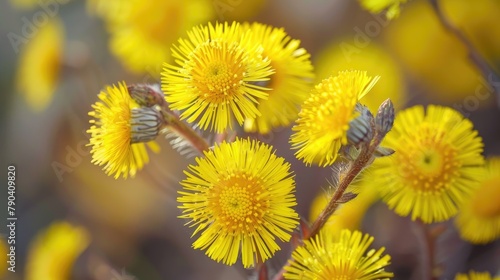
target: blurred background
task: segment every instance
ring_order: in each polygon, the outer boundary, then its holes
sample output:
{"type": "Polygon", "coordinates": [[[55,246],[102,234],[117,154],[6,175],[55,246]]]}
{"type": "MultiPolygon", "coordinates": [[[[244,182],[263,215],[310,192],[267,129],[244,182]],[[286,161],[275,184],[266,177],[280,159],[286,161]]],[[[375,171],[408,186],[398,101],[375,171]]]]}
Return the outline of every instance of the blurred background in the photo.
{"type": "MultiPolygon", "coordinates": [[[[0,279],[245,279],[252,273],[237,265],[231,267],[211,261],[202,251],[192,249],[191,229],[182,225],[175,194],[184,178],[183,169],[195,160],[185,158],[170,148],[169,143],[160,138],[161,153],[150,155],[152,161],[133,179],[114,179],[92,164],[88,144],[89,112],[100,90],[106,85],[123,81],[129,83],[159,83],[162,61],[170,61],[169,48],[193,26],[211,21],[256,21],[282,28],[311,54],[317,82],[340,70],[354,68],[367,71],[370,76],[380,75],[381,79],[365,102],[374,111],[384,99],[391,97],[398,110],[418,104],[439,104],[453,107],[472,120],[484,142],[486,156],[500,155],[500,121],[499,98],[489,85],[500,86],[500,80],[494,76],[484,77],[470,60],[463,44],[443,28],[427,1],[413,0],[402,6],[399,18],[389,21],[384,14],[374,15],[362,9],[356,0],[240,0],[136,1],[129,5],[121,5],[121,1],[79,0],[12,0],[0,2],[0,125],[1,179],[5,184],[8,164],[16,166],[16,273],[5,272],[5,262],[0,263],[0,279]],[[86,234],[77,238],[82,248],[72,253],[63,253],[70,241],[44,235],[47,229],[63,221],[85,229],[86,234]],[[28,277],[38,267],[46,267],[46,276],[28,277]],[[32,251],[43,250],[50,257],[41,257],[32,251]]],[[[374,198],[359,208],[360,229],[375,236],[375,246],[384,246],[393,259],[389,270],[395,273],[395,279],[422,279],[420,238],[409,218],[399,217],[374,198]]],[[[441,0],[444,14],[454,26],[458,27],[495,70],[500,69],[500,0],[441,0]]],[[[453,279],[455,273],[470,270],[497,272],[500,262],[499,240],[480,246],[461,241],[450,220],[446,232],[439,238],[437,260],[442,266],[442,279],[453,279]]],[[[314,198],[323,191],[332,172],[329,168],[306,167],[294,158],[288,142],[292,130],[288,127],[255,137],[277,148],[277,154],[288,159],[296,175],[298,212],[308,218],[314,198]]],[[[270,261],[278,267],[284,263],[289,252],[285,248],[270,261]]],[[[1,206],[0,219],[6,221],[6,207],[1,206]]],[[[7,201],[7,190],[0,192],[2,204],[7,201]]],[[[9,234],[3,225],[0,232],[4,238],[9,234]]]]}

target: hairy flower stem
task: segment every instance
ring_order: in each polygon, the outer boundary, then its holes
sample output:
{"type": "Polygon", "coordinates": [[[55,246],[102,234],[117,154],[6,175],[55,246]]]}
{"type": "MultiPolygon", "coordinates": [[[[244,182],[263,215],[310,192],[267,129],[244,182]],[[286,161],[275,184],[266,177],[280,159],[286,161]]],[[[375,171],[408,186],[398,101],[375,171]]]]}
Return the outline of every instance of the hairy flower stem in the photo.
{"type": "Polygon", "coordinates": [[[375,135],[374,139],[369,145],[363,146],[359,155],[350,166],[348,170],[343,178],[340,182],[332,197],[326,206],[314,222],[309,233],[302,238],[305,240],[315,236],[325,224],[328,220],[331,215],[336,211],[345,192],[348,187],[364,168],[366,168],[372,161],[373,155],[377,148],[380,143],[381,139],[375,135]]]}
{"type": "Polygon", "coordinates": [[[208,151],[210,147],[204,138],[202,137],[194,130],[192,128],[181,121],[172,113],[165,102],[162,104],[160,104],[160,111],[164,119],[164,121],[167,125],[168,129],[172,130],[191,143],[191,144],[202,156],[204,151],[208,151]]]}
{"type": "MultiPolygon", "coordinates": [[[[350,166],[344,177],[343,177],[331,199],[314,222],[310,230],[305,232],[302,239],[306,240],[313,237],[318,234],[329,218],[337,209],[347,188],[363,169],[370,165],[373,159],[375,153],[384,136],[375,130],[375,124],[372,119],[371,127],[376,131],[372,141],[361,148],[359,155],[350,166]]],[[[283,275],[285,272],[284,267],[272,278],[275,280],[280,280],[285,279],[283,275]]]]}

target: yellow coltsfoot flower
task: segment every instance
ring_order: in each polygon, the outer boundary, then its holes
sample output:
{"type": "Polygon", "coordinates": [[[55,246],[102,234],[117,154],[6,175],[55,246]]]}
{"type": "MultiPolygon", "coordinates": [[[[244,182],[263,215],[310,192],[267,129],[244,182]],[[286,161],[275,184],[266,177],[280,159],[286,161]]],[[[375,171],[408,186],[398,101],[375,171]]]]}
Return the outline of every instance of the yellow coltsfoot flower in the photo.
{"type": "Polygon", "coordinates": [[[285,279],[357,279],[361,280],[378,279],[389,279],[395,275],[391,272],[386,272],[384,267],[390,264],[390,255],[383,255],[385,248],[381,248],[377,250],[367,250],[375,238],[357,231],[351,231],[347,229],[342,230],[339,234],[334,234],[327,229],[322,229],[317,236],[305,241],[303,246],[296,248],[292,255],[292,261],[286,266],[284,275],[285,279]]]}
{"type": "Polygon", "coordinates": [[[283,28],[276,28],[264,24],[256,23],[244,25],[244,29],[248,29],[252,34],[252,41],[258,45],[262,45],[263,51],[263,56],[268,57],[271,62],[271,66],[275,73],[271,75],[270,80],[266,83],[266,87],[270,87],[268,99],[260,101],[257,107],[261,114],[255,118],[246,118],[244,125],[244,129],[248,132],[257,132],[261,134],[267,134],[274,128],[282,126],[287,126],[297,119],[300,104],[307,98],[314,78],[313,67],[310,60],[310,55],[305,49],[300,47],[300,41],[289,37],[283,28]]]}
{"type": "Polygon", "coordinates": [[[26,266],[26,280],[33,280],[45,279],[58,280],[63,280],[70,279],[73,265],[77,259],[90,243],[90,234],[82,227],[78,227],[65,222],[56,222],[43,232],[36,237],[30,246],[26,266]]]}
{"type": "Polygon", "coordinates": [[[477,132],[473,130],[473,123],[451,108],[429,105],[425,111],[423,106],[415,106],[400,112],[397,116],[393,129],[387,134],[382,145],[394,149],[395,153],[391,156],[377,159],[372,167],[373,183],[377,186],[384,202],[399,215],[404,216],[411,215],[412,220],[420,219],[425,223],[430,223],[444,221],[454,216],[458,210],[458,206],[465,198],[469,197],[478,184],[483,173],[484,159],[481,155],[483,148],[482,141],[477,132]]]}
{"type": "Polygon", "coordinates": [[[91,146],[92,162],[100,166],[104,165],[105,172],[109,175],[114,175],[115,179],[121,176],[125,178],[129,176],[134,177],[137,171],[141,169],[149,160],[146,148],[146,145],[157,153],[160,147],[153,141],[159,133],[159,131],[163,124],[161,118],[153,108],[141,108],[130,96],[127,87],[124,83],[119,83],[118,86],[109,86],[99,94],[99,101],[92,105],[94,110],[88,114],[96,119],[88,121],[93,125],[87,131],[91,136],[89,146],[91,146]]]}
{"type": "Polygon", "coordinates": [[[254,118],[261,114],[257,108],[257,102],[268,98],[267,88],[257,84],[267,81],[273,72],[270,67],[270,61],[262,56],[262,46],[252,43],[249,31],[243,32],[238,23],[209,25],[201,26],[192,29],[188,34],[189,39],[180,39],[178,45],[173,46],[172,51],[176,64],[164,64],[164,71],[162,75],[162,88],[170,105],[171,109],[182,111],[180,117],[191,123],[196,121],[203,130],[209,128],[219,133],[232,128],[233,118],[241,125],[246,118],[254,118]]]}
{"type": "Polygon", "coordinates": [[[129,69],[137,73],[151,73],[156,77],[160,70],[163,62],[172,62],[170,46],[187,30],[198,24],[211,20],[215,15],[212,3],[205,0],[192,0],[188,1],[168,0],[149,2],[138,0],[89,0],[88,5],[90,10],[103,18],[110,32],[110,51],[129,69]]]}
{"type": "Polygon", "coordinates": [[[280,249],[276,241],[276,237],[283,241],[289,241],[290,233],[298,224],[298,215],[293,208],[297,203],[294,195],[295,187],[293,176],[289,170],[290,164],[273,154],[271,147],[258,141],[237,139],[234,143],[223,142],[212,150],[205,153],[205,158],[196,158],[197,166],[191,165],[186,173],[188,177],[180,183],[183,187],[177,199],[183,212],[180,218],[189,219],[188,225],[196,228],[193,235],[201,234],[193,244],[194,249],[202,249],[212,259],[230,265],[234,264],[240,255],[244,267],[254,266],[256,262],[261,263],[272,256],[280,249]]]}
{"type": "Polygon", "coordinates": [[[461,205],[457,216],[455,222],[460,234],[463,239],[475,244],[483,244],[491,242],[500,237],[500,157],[496,157],[487,160],[486,165],[486,175],[480,178],[480,185],[478,189],[473,192],[472,196],[461,205]]]}
{"type": "Polygon", "coordinates": [[[39,112],[47,108],[52,100],[58,84],[62,58],[64,39],[64,30],[62,22],[58,18],[54,18],[45,25],[41,26],[40,29],[32,39],[21,49],[20,58],[17,76],[17,87],[25,99],[28,105],[35,111],[39,112]]]}
{"type": "Polygon", "coordinates": [[[345,43],[353,41],[352,36],[341,38],[328,45],[315,56],[314,67],[317,82],[319,82],[334,73],[346,69],[362,69],[370,73],[375,73],[384,78],[377,82],[369,94],[364,97],[362,103],[369,108],[371,112],[376,112],[383,101],[389,98],[394,104],[396,109],[400,108],[406,101],[406,90],[403,77],[403,71],[389,51],[384,48],[381,44],[373,41],[361,48],[355,47],[355,44],[345,43]]]}
{"type": "Polygon", "coordinates": [[[290,141],[292,148],[298,150],[295,154],[298,159],[302,159],[305,163],[309,165],[313,163],[322,166],[331,165],[337,158],[340,147],[348,143],[347,136],[347,132],[349,129],[349,123],[358,115],[355,110],[356,105],[361,98],[368,93],[377,81],[378,77],[374,78],[367,76],[366,72],[360,71],[342,71],[337,75],[324,80],[313,89],[308,99],[303,103],[294,127],[292,129],[295,133],[291,136],[290,141]]]}

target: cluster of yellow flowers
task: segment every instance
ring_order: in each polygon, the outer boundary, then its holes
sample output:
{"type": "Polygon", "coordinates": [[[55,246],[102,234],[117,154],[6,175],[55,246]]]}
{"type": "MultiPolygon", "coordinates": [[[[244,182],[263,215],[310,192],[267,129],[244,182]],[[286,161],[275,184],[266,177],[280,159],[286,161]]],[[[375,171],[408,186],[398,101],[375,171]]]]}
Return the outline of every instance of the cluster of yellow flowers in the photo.
{"type": "MultiPolygon", "coordinates": [[[[133,0],[126,2],[89,0],[89,7],[104,18],[111,33],[111,49],[132,71],[141,72],[163,66],[160,86],[115,84],[102,90],[92,108],[89,130],[92,161],[115,179],[133,177],[150,161],[147,149],[158,152],[157,136],[172,132],[195,147],[201,155],[186,170],[177,199],[180,216],[193,231],[193,248],[202,250],[213,260],[232,266],[240,260],[245,268],[259,268],[281,248],[280,243],[299,239],[280,275],[286,279],[389,279],[395,275],[385,270],[391,259],[384,248],[370,249],[374,238],[355,229],[368,205],[379,198],[398,214],[428,224],[446,221],[456,216],[455,223],[462,239],[483,245],[500,237],[500,207],[496,200],[500,195],[500,158],[483,159],[483,142],[471,122],[454,109],[438,105],[415,106],[396,112],[390,100],[384,101],[376,111],[361,104],[382,76],[369,76],[366,71],[345,70],[332,73],[313,86],[315,76],[309,53],[282,29],[259,23],[209,23],[192,27],[211,18],[207,1],[162,1],[160,5],[133,0]],[[332,194],[311,215],[312,226],[306,225],[296,211],[295,182],[290,163],[276,155],[273,147],[254,139],[235,137],[230,142],[226,136],[231,133],[268,134],[277,128],[292,126],[289,142],[297,158],[306,165],[329,166],[335,171],[332,194]],[[217,134],[222,141],[208,143],[194,128],[217,134]],[[355,179],[366,168],[360,188],[354,192],[355,179]],[[157,32],[161,26],[170,26],[177,32],[157,32]],[[341,217],[349,212],[357,217],[351,220],[341,217]],[[332,228],[327,221],[330,217],[338,219],[332,228]],[[186,37],[181,36],[181,30],[189,30],[186,37]]],[[[39,254],[54,247],[54,240],[63,240],[68,246],[60,251],[61,256],[72,261],[88,246],[90,239],[84,230],[66,223],[57,223],[33,243],[39,254]]],[[[407,0],[391,1],[360,1],[365,8],[377,13],[387,8],[387,18],[396,18],[399,13],[399,5],[407,0]]],[[[44,263],[31,260],[44,258],[35,254],[29,257],[28,269],[39,272],[44,263]]],[[[491,279],[489,274],[470,272],[468,276],[458,274],[456,279],[491,279]]],[[[48,37],[58,31],[56,25],[48,37]]]]}
{"type": "MultiPolygon", "coordinates": [[[[124,84],[108,88],[99,95],[100,100],[94,106],[90,143],[94,162],[104,166],[105,171],[118,177],[134,176],[148,160],[144,143],[150,144],[163,128],[170,129],[173,122],[191,125],[223,135],[240,126],[244,131],[264,134],[279,126],[293,125],[290,141],[292,149],[296,149],[296,157],[308,165],[335,166],[341,161],[348,173],[360,166],[358,173],[374,161],[366,178],[388,206],[398,214],[429,223],[445,221],[458,214],[457,223],[464,239],[486,243],[498,237],[499,218],[498,207],[493,200],[486,206],[484,197],[498,193],[498,166],[494,159],[489,166],[491,180],[482,182],[486,170],[482,142],[471,122],[451,108],[433,105],[412,107],[398,113],[393,128],[394,110],[390,102],[383,102],[375,116],[358,102],[376,85],[379,77],[371,77],[362,71],[342,71],[323,80],[313,88],[309,86],[314,77],[308,53],[299,46],[299,41],[290,39],[283,30],[257,23],[243,24],[235,23],[209,24],[195,27],[188,32],[187,39],[181,39],[171,48],[175,63],[165,62],[161,87],[166,99],[153,103],[154,98],[140,98],[124,84]],[[473,229],[480,222],[489,223],[488,230],[477,234],[473,229]]],[[[188,220],[187,226],[195,227],[193,235],[199,235],[192,247],[204,250],[210,258],[232,266],[240,256],[244,267],[259,266],[281,248],[275,240],[288,241],[299,223],[299,217],[295,210],[295,184],[289,163],[274,154],[272,147],[255,140],[237,138],[232,142],[215,143],[213,147],[201,150],[202,154],[188,170],[177,200],[183,212],[179,217],[188,220]]],[[[342,276],[351,279],[385,279],[394,275],[384,270],[391,260],[382,249],[366,252],[373,238],[356,231],[336,230],[324,227],[295,249],[283,275],[286,279],[330,279],[342,276]]],[[[340,173],[337,188],[349,176],[340,173]]],[[[193,143],[201,139],[187,139],[193,143]]]]}

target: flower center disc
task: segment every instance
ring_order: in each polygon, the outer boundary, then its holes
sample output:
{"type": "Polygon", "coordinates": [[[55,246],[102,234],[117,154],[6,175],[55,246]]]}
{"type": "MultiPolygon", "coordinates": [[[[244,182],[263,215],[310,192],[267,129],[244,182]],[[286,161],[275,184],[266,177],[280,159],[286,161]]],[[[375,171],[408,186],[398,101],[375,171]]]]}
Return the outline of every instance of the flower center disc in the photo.
{"type": "Polygon", "coordinates": [[[269,202],[262,200],[263,192],[262,184],[259,179],[246,174],[233,174],[221,182],[219,190],[216,194],[216,198],[214,202],[215,211],[218,212],[217,217],[220,217],[222,223],[235,232],[253,232],[256,227],[263,223],[263,217],[269,206],[269,202]]]}
{"type": "Polygon", "coordinates": [[[201,59],[192,62],[191,72],[193,76],[193,82],[198,90],[200,98],[209,102],[218,104],[227,103],[238,95],[240,86],[243,82],[244,70],[244,65],[242,62],[242,51],[235,45],[229,45],[223,42],[209,42],[194,50],[199,53],[192,57],[201,57],[201,59]]]}
{"type": "Polygon", "coordinates": [[[438,133],[432,127],[427,127],[410,136],[405,142],[409,144],[397,154],[400,158],[399,162],[403,163],[401,170],[403,176],[409,185],[415,189],[427,192],[439,192],[449,188],[450,183],[458,176],[458,170],[461,164],[456,158],[458,153],[455,148],[442,139],[445,137],[444,132],[438,133]]]}

